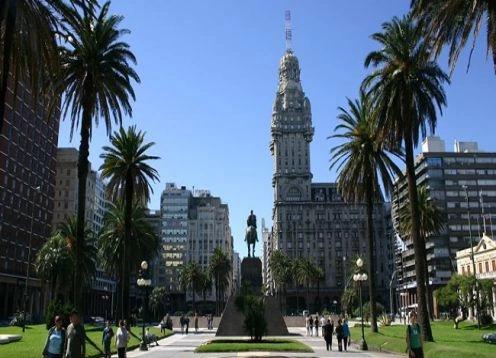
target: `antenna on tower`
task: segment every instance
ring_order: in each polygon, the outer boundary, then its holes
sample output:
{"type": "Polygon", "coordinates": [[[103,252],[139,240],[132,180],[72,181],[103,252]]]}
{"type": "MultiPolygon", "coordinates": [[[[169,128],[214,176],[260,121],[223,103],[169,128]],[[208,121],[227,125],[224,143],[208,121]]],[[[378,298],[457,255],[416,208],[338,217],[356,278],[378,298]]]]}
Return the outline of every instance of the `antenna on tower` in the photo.
{"type": "Polygon", "coordinates": [[[286,51],[288,53],[292,53],[292,37],[291,18],[291,14],[290,10],[286,10],[285,13],[285,31],[286,51]]]}

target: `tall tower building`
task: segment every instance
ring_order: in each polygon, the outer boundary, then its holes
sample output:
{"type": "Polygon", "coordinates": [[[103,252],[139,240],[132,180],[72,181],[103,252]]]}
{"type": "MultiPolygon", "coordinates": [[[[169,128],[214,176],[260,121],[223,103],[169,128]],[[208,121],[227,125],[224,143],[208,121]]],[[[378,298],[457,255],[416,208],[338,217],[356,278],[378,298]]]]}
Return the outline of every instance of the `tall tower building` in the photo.
{"type": "MultiPolygon", "coordinates": [[[[492,220],[496,209],[496,153],[480,151],[477,142],[455,142],[453,153],[446,151],[444,141],[438,137],[427,137],[422,144],[422,151],[415,159],[415,169],[417,186],[425,185],[429,193],[429,199],[439,207],[445,219],[444,224],[439,233],[431,234],[426,238],[426,245],[429,291],[433,292],[437,287],[445,285],[456,271],[456,253],[460,250],[469,247],[471,242],[474,247],[483,234],[493,237],[496,225],[492,220]]],[[[409,238],[403,237],[403,247],[398,254],[397,267],[399,282],[397,289],[401,294],[400,307],[405,308],[415,307],[417,300],[415,262],[413,243],[409,238]]],[[[408,185],[405,178],[397,178],[395,185],[395,193],[392,208],[392,219],[397,233],[401,234],[399,227],[401,208],[408,204],[408,185]]],[[[438,315],[436,304],[434,306],[434,315],[438,315]]]]}
{"type": "Polygon", "coordinates": [[[181,309],[179,307],[184,300],[184,294],[179,280],[182,267],[187,263],[186,259],[188,243],[189,221],[189,211],[192,194],[190,190],[183,186],[179,187],[172,183],[166,183],[166,187],[161,196],[161,234],[162,248],[161,252],[162,258],[160,264],[165,266],[164,276],[162,285],[167,289],[170,295],[171,312],[181,309]]]}
{"type": "MultiPolygon", "coordinates": [[[[322,278],[310,288],[310,302],[304,304],[306,299],[303,287],[290,286],[287,298],[287,313],[292,313],[308,304],[311,310],[338,309],[341,294],[350,283],[352,260],[360,256],[366,260],[367,249],[366,212],[364,204],[345,203],[339,194],[335,183],[312,183],[312,176],[310,164],[310,145],[314,132],[310,101],[305,95],[301,84],[299,61],[288,45],[287,50],[280,61],[279,70],[279,81],[272,112],[271,131],[272,139],[270,148],[274,161],[274,171],[272,183],[274,190],[273,225],[270,235],[265,232],[271,243],[264,244],[265,250],[282,250],[291,260],[301,257],[307,257],[324,272],[322,278]]],[[[392,244],[387,229],[384,203],[380,201],[374,205],[374,238],[376,242],[376,261],[374,271],[376,272],[377,292],[382,303],[387,304],[389,299],[388,286],[392,266],[387,264],[392,259],[392,244]]],[[[269,269],[266,269],[266,287],[272,290],[276,289],[276,283],[269,269]]],[[[270,253],[267,253],[266,263],[270,262],[270,253]]]]}
{"type": "Polygon", "coordinates": [[[43,306],[40,281],[36,276],[33,263],[39,249],[51,232],[55,178],[55,168],[60,114],[57,110],[48,121],[46,117],[46,110],[41,103],[36,103],[32,94],[28,87],[19,81],[14,98],[13,84],[9,84],[5,105],[4,125],[0,137],[0,320],[8,317],[17,310],[21,310],[26,306],[28,312],[35,316],[39,315],[43,306]]]}

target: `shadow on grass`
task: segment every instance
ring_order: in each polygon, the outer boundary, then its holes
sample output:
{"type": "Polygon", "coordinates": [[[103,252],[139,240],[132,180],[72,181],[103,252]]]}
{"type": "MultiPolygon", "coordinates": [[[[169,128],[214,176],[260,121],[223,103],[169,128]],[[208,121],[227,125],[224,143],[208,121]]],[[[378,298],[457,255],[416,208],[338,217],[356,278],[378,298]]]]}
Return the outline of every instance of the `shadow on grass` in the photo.
{"type": "MultiPolygon", "coordinates": [[[[496,324],[492,324],[488,325],[481,325],[480,331],[495,330],[496,330],[496,324]]],[[[473,324],[471,325],[470,325],[459,328],[461,330],[479,330],[478,326],[477,324],[473,324]]]]}

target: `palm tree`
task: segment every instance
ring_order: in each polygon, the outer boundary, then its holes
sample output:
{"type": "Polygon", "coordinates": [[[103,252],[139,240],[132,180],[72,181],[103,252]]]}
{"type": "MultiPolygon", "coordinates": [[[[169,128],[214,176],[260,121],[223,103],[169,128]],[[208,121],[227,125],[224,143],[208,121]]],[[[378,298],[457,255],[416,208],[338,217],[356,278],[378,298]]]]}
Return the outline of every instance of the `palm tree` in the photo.
{"type": "Polygon", "coordinates": [[[66,292],[67,281],[71,281],[70,292],[73,296],[76,286],[84,287],[96,273],[96,257],[97,250],[95,244],[95,238],[91,230],[85,226],[83,250],[79,251],[75,251],[76,243],[76,234],[77,220],[75,216],[70,216],[63,222],[59,226],[56,234],[51,237],[44,245],[38,254],[36,264],[38,271],[42,277],[51,281],[52,291],[56,298],[59,293],[66,292]],[[81,281],[76,281],[74,275],[74,269],[76,262],[80,262],[81,281]],[[77,254],[83,255],[78,259],[77,254]]]}
{"type": "Polygon", "coordinates": [[[302,257],[298,257],[290,261],[291,266],[291,270],[293,282],[295,286],[296,296],[296,311],[298,314],[299,310],[299,289],[300,285],[304,283],[302,272],[303,261],[302,257]]]}
{"type": "MultiPolygon", "coordinates": [[[[56,33],[61,31],[60,17],[63,17],[68,9],[64,0],[41,0],[37,1],[19,0],[2,0],[0,4],[0,111],[0,133],[2,132],[8,83],[12,84],[15,92],[19,81],[26,83],[37,101],[40,94],[42,101],[51,100],[56,101],[55,97],[42,95],[46,93],[50,84],[49,80],[55,76],[60,69],[56,33]]],[[[72,2],[81,4],[78,0],[72,2]]]]}
{"type": "Polygon", "coordinates": [[[105,271],[118,277],[118,281],[121,295],[117,303],[117,315],[123,318],[128,317],[129,311],[129,273],[137,267],[142,260],[150,261],[157,255],[160,243],[159,239],[154,232],[153,228],[147,220],[145,213],[145,209],[137,205],[133,205],[131,216],[131,236],[133,239],[126,242],[125,223],[125,212],[124,203],[121,201],[115,204],[111,204],[109,210],[104,218],[104,226],[99,237],[99,255],[102,266],[105,271]],[[127,250],[122,249],[126,246],[127,250]]]}
{"type": "MultiPolygon", "coordinates": [[[[85,9],[78,11],[81,7],[74,6],[73,10],[64,19],[67,35],[66,47],[60,49],[60,54],[62,67],[60,76],[57,76],[54,86],[55,96],[63,96],[62,111],[65,117],[69,111],[71,122],[71,139],[75,128],[79,127],[81,139],[79,148],[78,169],[78,201],[77,214],[78,220],[76,250],[82,250],[81,246],[83,239],[85,210],[86,182],[88,171],[89,142],[91,137],[93,118],[97,126],[101,117],[105,123],[108,135],[111,131],[112,119],[121,126],[123,113],[132,116],[132,109],[129,102],[130,98],[135,99],[134,91],[131,84],[131,80],[139,82],[139,77],[129,64],[137,62],[127,43],[121,41],[120,37],[130,31],[117,28],[124,17],[108,14],[110,3],[106,2],[98,15],[85,9]]],[[[75,306],[80,309],[81,292],[79,285],[77,289],[75,306]]],[[[80,262],[76,266],[76,280],[80,279],[81,273],[79,272],[80,262]]]]}
{"type": "MultiPolygon", "coordinates": [[[[103,152],[100,156],[104,161],[100,167],[102,179],[108,179],[107,190],[114,202],[121,200],[124,202],[124,240],[120,249],[123,250],[122,257],[127,257],[128,246],[133,244],[130,242],[137,239],[132,234],[132,214],[135,206],[146,204],[150,198],[150,192],[153,192],[150,181],[158,180],[158,172],[146,162],[160,158],[148,155],[147,152],[155,143],[154,142],[144,143],[145,132],[137,131],[135,126],[130,126],[127,131],[122,127],[111,136],[110,140],[112,146],[103,146],[103,152]]],[[[128,301],[125,297],[129,295],[124,290],[129,287],[126,283],[129,279],[129,269],[133,268],[123,264],[121,268],[123,283],[121,286],[122,302],[121,313],[125,314],[129,313],[128,301]]]]}
{"type": "Polygon", "coordinates": [[[228,286],[230,274],[232,270],[232,266],[231,262],[225,252],[219,247],[214,249],[214,250],[209,266],[209,273],[215,282],[216,298],[216,315],[220,315],[222,308],[221,297],[224,297],[224,292],[226,287],[228,286]]]}
{"type": "Polygon", "coordinates": [[[154,287],[150,295],[149,300],[149,307],[153,312],[153,318],[161,317],[164,310],[164,308],[167,296],[167,291],[165,287],[161,286],[156,286],[158,287],[154,287]],[[157,314],[158,311],[158,316],[157,314]]]}
{"type": "Polygon", "coordinates": [[[67,288],[66,282],[71,282],[73,271],[73,263],[70,250],[65,239],[60,233],[57,233],[50,237],[40,249],[35,260],[35,266],[39,277],[44,281],[48,283],[49,287],[50,300],[58,298],[67,288]]]}
{"type": "Polygon", "coordinates": [[[199,265],[195,262],[191,262],[183,267],[180,273],[180,280],[179,278],[180,286],[186,291],[192,291],[192,308],[195,312],[196,306],[195,297],[201,283],[200,278],[202,272],[199,265]]]}
{"type": "Polygon", "coordinates": [[[306,307],[310,312],[310,302],[309,298],[310,294],[310,289],[311,285],[315,280],[317,276],[317,268],[313,261],[308,257],[301,257],[301,264],[299,268],[301,270],[297,274],[306,287],[306,307]]]}
{"type": "MultiPolygon", "coordinates": [[[[422,236],[426,242],[430,236],[438,234],[443,228],[446,220],[442,211],[431,199],[428,189],[426,185],[417,186],[417,192],[419,208],[419,214],[420,218],[419,222],[420,226],[419,231],[421,236],[422,236]]],[[[410,207],[406,205],[399,209],[400,225],[399,229],[403,237],[409,237],[412,229],[412,220],[410,207]]],[[[425,260],[424,267],[426,280],[427,290],[429,290],[429,282],[427,260],[425,260]]],[[[427,302],[431,319],[433,314],[433,307],[431,306],[430,293],[427,292],[427,302]]]]}
{"type": "Polygon", "coordinates": [[[468,71],[472,54],[474,50],[476,41],[482,27],[485,23],[487,38],[487,55],[491,54],[495,71],[496,73],[496,3],[492,0],[411,0],[412,13],[427,24],[427,37],[432,41],[433,53],[438,56],[445,44],[449,44],[449,66],[452,73],[462,50],[465,46],[470,38],[472,39],[467,70],[468,71]]]}
{"type": "MultiPolygon", "coordinates": [[[[407,17],[401,19],[394,17],[391,22],[382,24],[383,32],[373,34],[372,38],[380,44],[381,49],[370,53],[365,60],[365,67],[372,65],[375,69],[365,79],[361,86],[367,90],[377,114],[378,127],[383,131],[384,140],[394,143],[404,143],[409,200],[412,216],[412,236],[416,262],[425,262],[425,241],[420,235],[419,217],[414,160],[414,147],[418,144],[419,138],[427,136],[427,126],[434,133],[437,120],[437,109],[441,112],[446,100],[443,84],[449,82],[449,78],[436,63],[429,60],[430,50],[428,44],[422,37],[423,29],[421,25],[407,17]]],[[[425,278],[423,265],[416,265],[416,271],[419,320],[422,325],[423,336],[426,341],[432,341],[433,337],[427,312],[425,278]]]]}
{"type": "Polygon", "coordinates": [[[291,264],[289,259],[283,252],[279,250],[274,250],[269,259],[269,267],[271,271],[273,281],[276,286],[276,291],[283,309],[282,310],[284,316],[286,313],[286,304],[285,304],[287,296],[287,284],[292,280],[291,264]],[[282,304],[281,291],[283,295],[284,300],[284,304],[282,304]]]}
{"type": "Polygon", "coordinates": [[[381,132],[378,127],[371,101],[361,89],[359,99],[354,101],[347,99],[349,110],[339,106],[340,113],[338,117],[342,122],[335,127],[334,132],[342,131],[328,138],[344,139],[343,143],[331,149],[331,169],[336,166],[339,171],[337,182],[338,189],[345,200],[350,202],[361,203],[365,202],[367,215],[368,270],[369,274],[369,293],[371,304],[371,330],[377,333],[376,286],[375,282],[374,237],[373,219],[374,203],[380,201],[382,196],[380,187],[381,181],[388,196],[393,186],[392,179],[393,174],[401,175],[401,171],[396,164],[392,161],[391,157],[401,158],[401,152],[399,148],[391,146],[389,142],[383,140],[381,132]]]}

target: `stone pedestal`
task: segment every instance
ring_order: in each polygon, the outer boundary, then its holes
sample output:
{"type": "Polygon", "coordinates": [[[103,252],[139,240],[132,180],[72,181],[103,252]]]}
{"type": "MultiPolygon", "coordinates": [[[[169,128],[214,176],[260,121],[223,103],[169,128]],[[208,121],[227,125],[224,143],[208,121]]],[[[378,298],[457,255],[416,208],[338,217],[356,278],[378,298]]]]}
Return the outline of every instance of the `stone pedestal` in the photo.
{"type": "Polygon", "coordinates": [[[249,257],[243,259],[241,265],[241,280],[242,286],[245,285],[249,287],[253,295],[257,296],[261,295],[262,281],[262,263],[260,259],[255,257],[249,257]]]}
{"type": "MultiPolygon", "coordinates": [[[[244,314],[238,310],[235,304],[237,296],[231,295],[227,303],[221,318],[217,331],[216,336],[247,336],[248,334],[244,328],[244,314]]],[[[282,336],[289,335],[288,331],[280,310],[279,305],[275,297],[266,297],[264,299],[264,316],[267,323],[267,336],[282,336]]],[[[241,265],[241,282],[249,287],[253,295],[257,296],[261,296],[262,280],[262,264],[260,259],[255,257],[243,258],[241,265]]]]}

